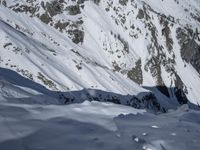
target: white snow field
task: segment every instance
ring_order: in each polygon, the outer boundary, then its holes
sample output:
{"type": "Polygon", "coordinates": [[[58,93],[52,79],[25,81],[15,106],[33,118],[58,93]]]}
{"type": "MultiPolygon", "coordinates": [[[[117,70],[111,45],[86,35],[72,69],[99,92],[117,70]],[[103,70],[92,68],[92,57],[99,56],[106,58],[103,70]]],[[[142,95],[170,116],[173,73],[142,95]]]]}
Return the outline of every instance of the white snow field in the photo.
{"type": "MultiPolygon", "coordinates": [[[[0,67],[10,69],[19,73],[25,77],[43,85],[49,89],[59,91],[73,91],[91,88],[126,95],[137,95],[140,93],[150,91],[143,87],[155,87],[158,85],[166,87],[167,95],[161,96],[162,92],[157,91],[153,93],[163,99],[158,102],[162,105],[172,103],[178,107],[178,104],[174,88],[176,87],[181,89],[191,103],[200,104],[200,96],[199,92],[200,82],[199,74],[190,63],[185,61],[181,56],[181,45],[177,36],[177,30],[181,29],[199,46],[200,42],[199,39],[200,23],[198,18],[200,15],[200,4],[199,0],[143,0],[72,0],[57,1],[39,0],[32,1],[18,0],[0,0],[0,67]],[[167,38],[171,43],[171,47],[169,50],[167,38]],[[132,72],[136,66],[140,71],[132,72]],[[162,32],[167,29],[166,35],[162,32]]],[[[193,64],[198,64],[198,61],[193,64]]]]}

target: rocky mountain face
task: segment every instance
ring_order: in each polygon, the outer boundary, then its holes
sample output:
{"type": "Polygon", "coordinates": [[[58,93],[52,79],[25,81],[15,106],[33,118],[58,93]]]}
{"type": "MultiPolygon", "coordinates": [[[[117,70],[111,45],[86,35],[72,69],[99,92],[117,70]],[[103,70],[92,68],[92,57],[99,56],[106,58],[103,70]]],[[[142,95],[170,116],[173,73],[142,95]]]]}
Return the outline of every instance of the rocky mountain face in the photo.
{"type": "Polygon", "coordinates": [[[110,101],[127,105],[139,108],[146,108],[153,109],[157,111],[165,111],[169,108],[190,102],[197,105],[200,103],[200,9],[200,1],[196,0],[121,0],[12,0],[0,0],[0,66],[17,72],[28,79],[40,84],[53,91],[57,91],[59,98],[66,103],[70,103],[82,99],[86,99],[104,101],[110,101]],[[80,91],[83,89],[89,89],[91,90],[84,90],[86,97],[68,94],[63,94],[63,92],[72,93],[75,91],[80,91]],[[128,95],[125,101],[122,95],[128,95]],[[95,92],[91,92],[92,88],[95,92]]]}

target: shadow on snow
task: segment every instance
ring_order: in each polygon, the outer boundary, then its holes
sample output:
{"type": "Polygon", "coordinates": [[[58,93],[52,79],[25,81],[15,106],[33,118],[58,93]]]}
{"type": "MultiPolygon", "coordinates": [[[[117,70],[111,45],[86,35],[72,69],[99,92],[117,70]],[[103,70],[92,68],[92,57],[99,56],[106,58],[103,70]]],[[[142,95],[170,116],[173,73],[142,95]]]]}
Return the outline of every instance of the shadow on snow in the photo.
{"type": "Polygon", "coordinates": [[[142,109],[146,109],[155,112],[165,112],[169,109],[174,109],[179,106],[184,104],[188,104],[190,108],[199,109],[199,106],[190,103],[186,96],[182,90],[175,87],[170,87],[170,88],[162,86],[148,87],[142,87],[148,90],[147,92],[142,92],[136,95],[123,95],[115,93],[100,90],[96,89],[85,89],[78,91],[70,91],[64,92],[56,91],[52,91],[46,88],[42,85],[37,83],[22,76],[16,72],[5,68],[0,68],[0,84],[2,93],[6,85],[11,83],[13,86],[27,88],[31,89],[40,93],[36,95],[29,93],[27,97],[23,98],[18,98],[10,97],[7,95],[3,95],[4,98],[13,103],[13,102],[25,104],[55,104],[61,105],[66,104],[83,102],[85,100],[93,101],[112,102],[118,104],[126,105],[131,106],[135,108],[142,109]]]}

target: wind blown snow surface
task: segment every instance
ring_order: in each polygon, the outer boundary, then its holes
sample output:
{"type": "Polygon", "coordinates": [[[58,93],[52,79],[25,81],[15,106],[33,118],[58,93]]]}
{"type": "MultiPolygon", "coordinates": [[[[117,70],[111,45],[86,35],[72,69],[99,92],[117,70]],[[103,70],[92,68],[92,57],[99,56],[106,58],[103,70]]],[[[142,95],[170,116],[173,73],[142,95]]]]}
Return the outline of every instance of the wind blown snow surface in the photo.
{"type": "Polygon", "coordinates": [[[110,103],[92,102],[86,101],[80,104],[73,104],[65,106],[47,105],[48,106],[41,105],[9,104],[4,102],[0,102],[0,149],[5,150],[67,150],[65,149],[74,150],[133,150],[181,150],[200,149],[199,139],[200,129],[200,112],[189,110],[186,106],[166,114],[155,115],[148,113],[144,110],[139,110],[129,107],[110,103]]]}

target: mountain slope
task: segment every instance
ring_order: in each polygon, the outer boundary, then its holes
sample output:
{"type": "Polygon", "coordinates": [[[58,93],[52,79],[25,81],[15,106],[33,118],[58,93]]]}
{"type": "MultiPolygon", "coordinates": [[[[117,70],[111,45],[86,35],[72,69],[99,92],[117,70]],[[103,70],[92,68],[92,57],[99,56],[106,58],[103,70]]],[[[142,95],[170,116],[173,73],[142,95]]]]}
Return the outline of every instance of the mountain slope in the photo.
{"type": "Polygon", "coordinates": [[[16,71],[25,77],[43,85],[51,90],[66,92],[85,89],[95,89],[123,95],[135,95],[152,92],[158,99],[159,103],[165,107],[165,103],[170,103],[177,106],[189,102],[196,104],[200,103],[199,95],[200,79],[199,75],[200,61],[199,44],[200,46],[200,10],[198,0],[160,0],[155,3],[153,0],[147,0],[143,1],[139,0],[121,0],[117,1],[107,0],[93,0],[89,1],[81,0],[70,1],[66,0],[54,1],[47,1],[1,0],[0,11],[0,50],[0,67],[10,69],[16,71]]]}

